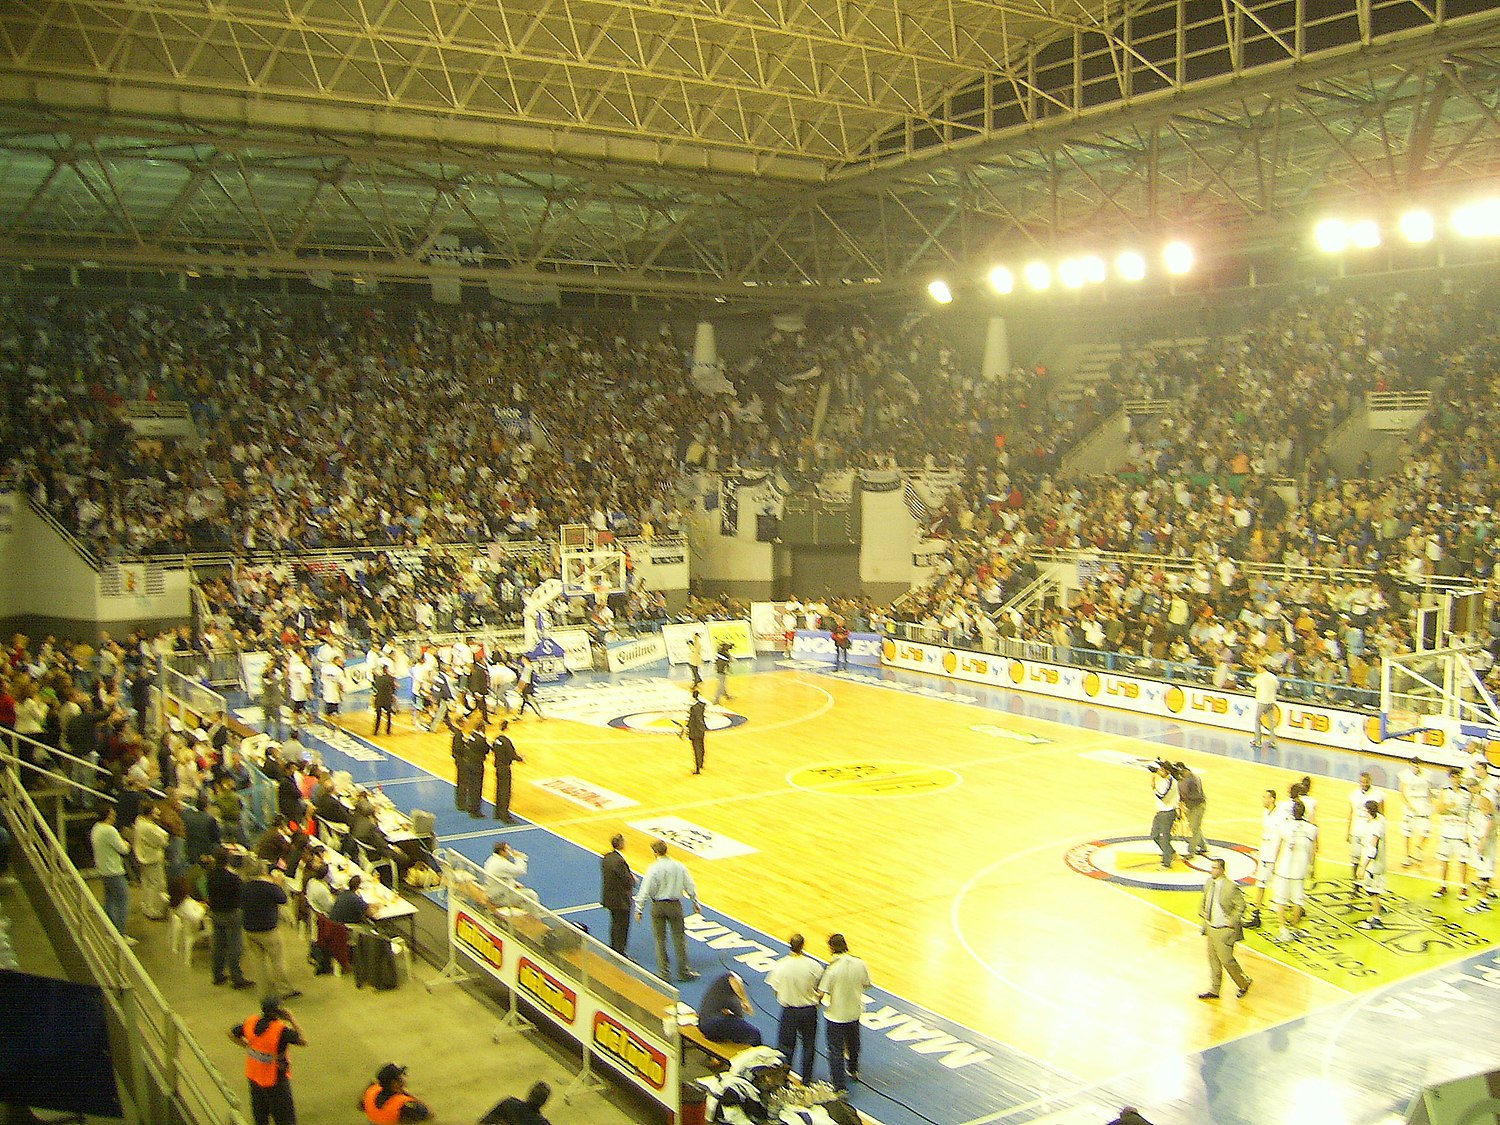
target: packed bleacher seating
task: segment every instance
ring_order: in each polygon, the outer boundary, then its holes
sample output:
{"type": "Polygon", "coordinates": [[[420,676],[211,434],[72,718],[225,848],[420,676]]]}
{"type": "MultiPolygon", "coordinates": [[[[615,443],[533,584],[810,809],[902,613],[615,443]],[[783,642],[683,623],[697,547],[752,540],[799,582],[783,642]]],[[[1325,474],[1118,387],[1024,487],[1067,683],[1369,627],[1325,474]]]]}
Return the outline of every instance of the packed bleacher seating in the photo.
{"type": "Polygon", "coordinates": [[[259,303],[173,306],[126,302],[89,306],[50,298],[0,307],[0,360],[6,395],[0,438],[9,455],[8,473],[100,555],[196,551],[302,551],[330,546],[474,541],[529,536],[562,523],[587,521],[619,532],[675,528],[677,436],[704,427],[719,405],[690,386],[680,355],[667,339],[630,340],[612,331],[428,307],[402,311],[317,305],[285,309],[259,303]],[[121,404],[156,397],[190,401],[202,443],[133,441],[121,404]],[[567,441],[533,440],[528,423],[567,441]]]}
{"type": "MultiPolygon", "coordinates": [[[[1108,381],[1066,402],[1043,368],[991,383],[967,374],[931,319],[919,313],[886,330],[860,317],[799,332],[773,331],[733,374],[738,401],[697,390],[669,338],[627,339],[622,331],[427,307],[407,311],[334,305],[75,303],[50,298],[0,307],[0,364],[8,378],[0,429],[10,473],[100,556],[202,550],[293,553],[326,546],[403,546],[529,538],[571,521],[622,534],[680,531],[685,517],[676,484],[692,469],[764,466],[810,475],[827,468],[949,464],[961,482],[931,513],[930,533],[951,543],[947,572],[902,602],[901,614],[915,621],[971,623],[975,631],[1034,572],[1026,556],[1035,547],[1086,548],[1190,559],[1211,573],[1245,564],[1371,569],[1411,580],[1433,572],[1486,578],[1493,570],[1495,327],[1494,311],[1471,292],[1360,298],[1301,294],[1253,314],[1238,332],[1188,348],[1135,346],[1123,352],[1108,381]],[[1415,434],[1396,474],[1383,480],[1333,473],[1319,445],[1369,390],[1437,387],[1444,400],[1415,434]],[[1055,475],[1062,453],[1128,397],[1170,398],[1173,410],[1133,433],[1127,472],[1064,481],[1055,475]],[[202,444],[133,440],[120,404],[150,397],[188,400],[202,444]],[[816,440],[812,426],[826,390],[826,418],[816,440]]],[[[353,639],[514,623],[524,591],[546,572],[546,562],[513,561],[485,574],[458,552],[411,569],[383,555],[334,569],[298,564],[240,570],[205,585],[211,648],[232,648],[337,629],[353,639]]],[[[1224,581],[1205,591],[1186,578],[1196,616],[1252,618],[1270,597],[1290,606],[1312,598],[1318,641],[1347,628],[1346,591],[1282,586],[1253,592],[1248,609],[1224,581]]],[[[1150,598],[1120,599],[1112,642],[1158,659],[1178,641],[1201,667],[1247,655],[1213,631],[1173,635],[1159,654],[1150,598]]],[[[1110,632],[1072,608],[1017,629],[1098,639],[1110,632]]],[[[1286,662],[1318,670],[1318,653],[1289,635],[1286,662]]],[[[1344,643],[1331,676],[1355,683],[1363,672],[1344,643]]]]}

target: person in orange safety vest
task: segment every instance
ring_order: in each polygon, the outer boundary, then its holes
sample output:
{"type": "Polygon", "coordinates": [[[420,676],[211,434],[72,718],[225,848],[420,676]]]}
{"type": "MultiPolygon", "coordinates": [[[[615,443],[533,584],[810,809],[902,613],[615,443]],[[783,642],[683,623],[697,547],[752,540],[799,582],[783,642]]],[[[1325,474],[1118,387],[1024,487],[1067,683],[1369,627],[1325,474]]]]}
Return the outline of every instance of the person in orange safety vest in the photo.
{"type": "Polygon", "coordinates": [[[431,1122],[435,1120],[429,1107],[408,1092],[405,1085],[406,1068],[389,1062],[378,1071],[374,1081],[367,1087],[357,1105],[374,1125],[398,1125],[409,1122],[431,1122]]]}
{"type": "Polygon", "coordinates": [[[292,1045],[306,1045],[306,1040],[292,1015],[283,1005],[278,995],[268,995],[263,999],[260,1016],[252,1016],[229,1030],[229,1037],[246,1050],[245,1072],[248,1081],[252,1114],[255,1125],[296,1125],[296,1114],[290,1083],[290,1065],[286,1050],[292,1045]]]}

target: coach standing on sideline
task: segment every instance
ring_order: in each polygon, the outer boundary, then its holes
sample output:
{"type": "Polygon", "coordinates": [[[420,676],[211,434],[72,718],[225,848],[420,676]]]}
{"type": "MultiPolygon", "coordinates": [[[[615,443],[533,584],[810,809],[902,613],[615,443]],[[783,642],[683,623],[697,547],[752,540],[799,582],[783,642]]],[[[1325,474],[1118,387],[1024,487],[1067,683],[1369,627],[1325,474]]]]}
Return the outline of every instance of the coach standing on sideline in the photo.
{"type": "Polygon", "coordinates": [[[601,857],[601,904],[608,910],[611,920],[609,944],[611,949],[626,957],[630,922],[631,901],[636,885],[636,878],[623,854],[625,835],[617,833],[610,839],[611,849],[601,857]]]}
{"type": "Polygon", "coordinates": [[[697,979],[700,975],[689,967],[686,949],[683,901],[690,900],[695,914],[699,911],[698,898],[691,874],[681,862],[667,856],[668,847],[664,840],[655,840],[651,849],[657,858],[648,869],[637,893],[635,903],[637,920],[642,919],[645,903],[650,901],[659,975],[662,980],[670,980],[667,952],[667,932],[671,930],[678,964],[678,979],[683,982],[697,979]]]}
{"type": "Polygon", "coordinates": [[[789,1065],[793,1062],[797,1039],[802,1039],[802,1065],[799,1076],[804,1084],[812,1083],[817,1030],[818,988],[824,966],[804,953],[805,938],[799,932],[789,938],[789,954],[776,962],[768,973],[767,982],[774,992],[781,1009],[777,1034],[777,1046],[789,1065]]]}
{"type": "Polygon", "coordinates": [[[825,1024],[832,1084],[836,1091],[844,1091],[848,1081],[858,1082],[860,1075],[860,1021],[863,1010],[864,990],[872,986],[867,966],[862,960],[850,954],[846,939],[840,932],[829,936],[828,945],[832,960],[819,979],[818,992],[826,998],[825,1024]]]}

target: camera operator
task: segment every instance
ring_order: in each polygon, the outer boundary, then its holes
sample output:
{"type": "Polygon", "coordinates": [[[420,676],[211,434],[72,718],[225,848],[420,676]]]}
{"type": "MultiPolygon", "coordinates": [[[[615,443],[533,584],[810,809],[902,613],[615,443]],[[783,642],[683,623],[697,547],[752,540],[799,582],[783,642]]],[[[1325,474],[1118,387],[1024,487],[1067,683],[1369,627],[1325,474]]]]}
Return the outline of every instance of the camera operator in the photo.
{"type": "Polygon", "coordinates": [[[1180,794],[1177,780],[1171,763],[1159,759],[1151,767],[1152,789],[1155,801],[1151,832],[1151,838],[1161,851],[1163,868],[1171,868],[1176,858],[1171,839],[1173,826],[1177,818],[1180,801],[1180,794]]]}

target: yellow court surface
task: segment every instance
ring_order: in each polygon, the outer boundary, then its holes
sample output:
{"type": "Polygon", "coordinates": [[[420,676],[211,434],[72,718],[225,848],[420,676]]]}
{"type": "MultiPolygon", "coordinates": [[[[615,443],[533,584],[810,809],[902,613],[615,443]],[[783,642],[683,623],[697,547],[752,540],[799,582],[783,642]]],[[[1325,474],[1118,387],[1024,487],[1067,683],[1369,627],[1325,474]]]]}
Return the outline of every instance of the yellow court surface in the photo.
{"type": "MultiPolygon", "coordinates": [[[[1002,695],[990,707],[895,690],[855,679],[788,669],[736,677],[708,740],[707,772],[692,777],[690,747],[672,732],[687,699],[684,683],[649,677],[566,688],[544,705],[548,718],[511,724],[524,763],[516,766],[513,811],[597,853],[616,830],[627,833],[627,855],[639,872],[649,860],[647,835],[629,823],[672,816],[742,848],[716,859],[685,855],[705,903],[771,935],[845,933],[880,987],[1092,1082],[1270,1027],[1402,976],[1464,957],[1500,937],[1495,914],[1467,915],[1456,900],[1434,901],[1433,860],[1403,873],[1399,799],[1391,798],[1392,928],[1376,936],[1352,926],[1368,912],[1349,886],[1346,782],[1315,778],[1322,843],[1307,940],[1285,948],[1272,942],[1273,919],[1239,946],[1240,960],[1256,985],[1246,1000],[1198,1004],[1207,971],[1195,914],[1206,861],[1164,872],[1149,838],[1152,804],[1146,761],[1160,754],[1185,762],[1203,777],[1209,801],[1204,832],[1241,880],[1253,874],[1265,788],[1281,794],[1302,773],[1011,714],[1002,695]],[[530,782],[569,777],[638,804],[595,812],[530,782]]],[[[419,733],[400,717],[397,735],[375,743],[442,776],[453,778],[448,735],[419,733]]],[[[365,735],[368,719],[354,715],[349,728],[365,735]]],[[[1191,746],[1192,732],[1179,726],[1174,741],[1191,746]]]]}

